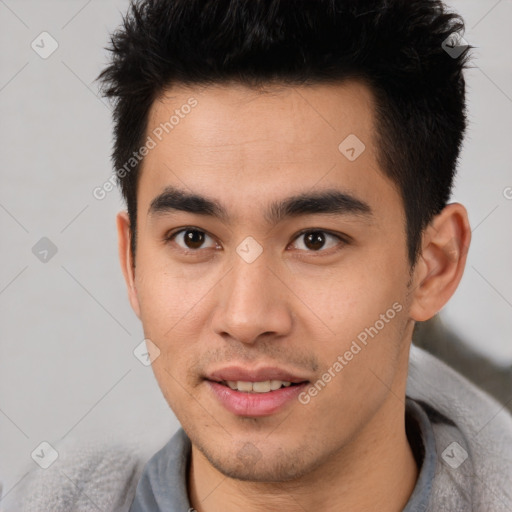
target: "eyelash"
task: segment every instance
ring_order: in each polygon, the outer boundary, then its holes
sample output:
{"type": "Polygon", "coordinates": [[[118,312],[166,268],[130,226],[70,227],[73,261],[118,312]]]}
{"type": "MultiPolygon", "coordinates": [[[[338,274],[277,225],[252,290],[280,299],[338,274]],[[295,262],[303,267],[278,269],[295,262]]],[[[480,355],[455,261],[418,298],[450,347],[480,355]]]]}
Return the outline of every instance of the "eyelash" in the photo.
{"type": "MultiPolygon", "coordinates": [[[[309,228],[303,230],[296,234],[292,241],[292,243],[302,236],[309,233],[320,233],[325,234],[337,239],[341,243],[341,247],[335,247],[325,250],[321,249],[317,251],[310,250],[304,251],[312,254],[318,254],[325,253],[330,254],[333,252],[338,252],[343,246],[348,245],[352,240],[346,235],[337,234],[328,230],[317,228],[309,228]]],[[[207,232],[194,226],[187,226],[169,233],[164,238],[164,243],[170,243],[181,233],[191,230],[203,233],[214,240],[214,237],[207,232]]],[[[186,249],[179,247],[182,252],[187,255],[194,255],[201,251],[201,249],[186,249]]]]}

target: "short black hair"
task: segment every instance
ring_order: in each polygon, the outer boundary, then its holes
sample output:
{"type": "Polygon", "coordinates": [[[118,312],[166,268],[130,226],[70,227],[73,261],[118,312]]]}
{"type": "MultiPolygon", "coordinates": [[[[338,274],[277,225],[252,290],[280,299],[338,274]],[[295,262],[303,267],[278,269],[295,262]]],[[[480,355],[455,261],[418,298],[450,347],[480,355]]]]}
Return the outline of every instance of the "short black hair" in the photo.
{"type": "Polygon", "coordinates": [[[409,262],[414,266],[421,247],[421,234],[432,218],[444,208],[449,200],[467,120],[466,115],[464,70],[469,59],[467,49],[457,56],[446,51],[443,43],[455,33],[462,37],[465,24],[459,15],[448,10],[441,0],[133,0],[120,28],[112,34],[110,48],[112,59],[99,76],[103,94],[114,101],[114,147],[112,156],[122,193],[126,201],[131,227],[131,250],[135,262],[137,197],[136,193],[140,162],[130,172],[118,173],[145,140],[149,109],[162,92],[173,84],[200,85],[240,83],[254,88],[276,83],[290,86],[340,82],[350,79],[359,79],[369,86],[376,101],[376,130],[378,163],[383,171],[397,186],[404,204],[409,262]]]}

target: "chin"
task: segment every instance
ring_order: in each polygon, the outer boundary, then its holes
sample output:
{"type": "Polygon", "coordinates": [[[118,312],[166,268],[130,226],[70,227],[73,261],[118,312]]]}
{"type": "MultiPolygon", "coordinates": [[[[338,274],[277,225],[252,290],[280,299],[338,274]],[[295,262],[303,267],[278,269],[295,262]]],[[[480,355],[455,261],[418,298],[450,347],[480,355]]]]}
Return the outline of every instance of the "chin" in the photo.
{"type": "Polygon", "coordinates": [[[279,448],[275,450],[264,453],[251,443],[247,441],[239,450],[233,453],[213,453],[199,448],[210,464],[218,471],[227,477],[241,481],[264,482],[270,483],[291,481],[301,477],[313,470],[319,464],[307,463],[305,456],[310,455],[307,450],[302,448],[294,449],[279,448]]]}

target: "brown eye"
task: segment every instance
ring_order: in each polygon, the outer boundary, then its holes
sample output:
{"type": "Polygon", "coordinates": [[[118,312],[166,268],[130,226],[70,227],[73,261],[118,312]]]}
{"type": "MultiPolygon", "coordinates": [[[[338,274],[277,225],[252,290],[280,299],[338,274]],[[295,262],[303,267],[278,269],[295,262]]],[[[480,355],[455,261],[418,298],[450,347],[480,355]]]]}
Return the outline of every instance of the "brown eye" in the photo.
{"type": "Polygon", "coordinates": [[[166,242],[174,241],[181,249],[193,251],[203,248],[204,247],[202,247],[208,239],[211,240],[210,247],[216,248],[216,242],[203,231],[195,228],[184,228],[172,234],[166,238],[166,242]]]}
{"type": "Polygon", "coordinates": [[[322,232],[317,231],[313,232],[307,234],[304,239],[304,243],[307,248],[314,250],[318,250],[322,248],[325,243],[325,237],[322,232]]]}
{"type": "Polygon", "coordinates": [[[347,242],[341,237],[322,230],[311,230],[300,233],[295,243],[300,250],[304,250],[310,252],[323,252],[334,247],[337,245],[343,245],[347,242]],[[302,238],[303,243],[298,243],[296,242],[302,238]]]}
{"type": "Polygon", "coordinates": [[[198,249],[204,243],[205,235],[204,233],[196,230],[186,230],[184,236],[184,241],[188,248],[193,249],[198,249]]]}

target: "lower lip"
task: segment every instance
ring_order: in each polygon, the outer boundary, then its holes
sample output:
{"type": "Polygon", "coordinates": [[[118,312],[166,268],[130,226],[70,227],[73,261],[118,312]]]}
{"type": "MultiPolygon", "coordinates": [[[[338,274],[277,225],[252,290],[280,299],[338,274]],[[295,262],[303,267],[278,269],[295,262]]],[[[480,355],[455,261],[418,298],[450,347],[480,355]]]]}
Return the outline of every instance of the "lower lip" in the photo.
{"type": "Polygon", "coordinates": [[[229,411],[237,415],[254,417],[271,415],[295,399],[304,389],[308,383],[303,383],[296,385],[287,387],[283,387],[277,390],[264,393],[255,393],[241,392],[230,388],[217,382],[206,381],[223,406],[229,411]]]}

